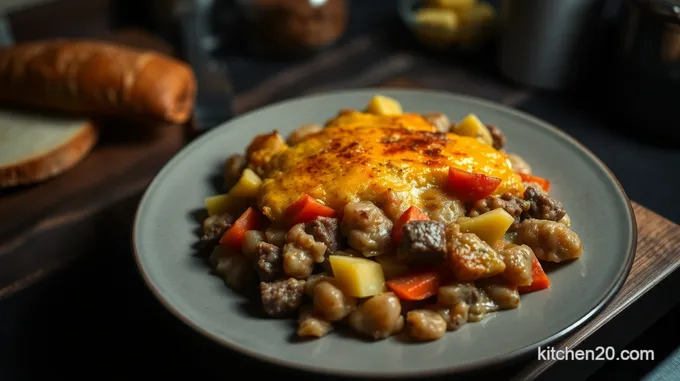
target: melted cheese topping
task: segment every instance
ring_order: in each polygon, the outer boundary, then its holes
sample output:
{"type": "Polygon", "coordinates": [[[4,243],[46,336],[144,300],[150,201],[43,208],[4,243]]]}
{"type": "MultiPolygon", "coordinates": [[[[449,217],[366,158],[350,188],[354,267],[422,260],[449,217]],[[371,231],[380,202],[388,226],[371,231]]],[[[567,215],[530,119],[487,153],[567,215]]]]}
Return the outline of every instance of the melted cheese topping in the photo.
{"type": "Polygon", "coordinates": [[[279,220],[289,205],[306,193],[338,211],[351,201],[377,201],[386,191],[391,189],[404,195],[407,203],[419,207],[423,205],[423,194],[427,189],[440,188],[446,183],[450,166],[476,173],[481,173],[501,178],[502,182],[494,194],[508,192],[519,195],[524,191],[521,178],[512,171],[507,155],[476,139],[447,133],[439,133],[432,125],[419,115],[379,116],[349,111],[340,113],[336,118],[328,122],[325,129],[308,137],[297,145],[275,155],[269,163],[258,201],[263,213],[273,221],[279,220]]]}

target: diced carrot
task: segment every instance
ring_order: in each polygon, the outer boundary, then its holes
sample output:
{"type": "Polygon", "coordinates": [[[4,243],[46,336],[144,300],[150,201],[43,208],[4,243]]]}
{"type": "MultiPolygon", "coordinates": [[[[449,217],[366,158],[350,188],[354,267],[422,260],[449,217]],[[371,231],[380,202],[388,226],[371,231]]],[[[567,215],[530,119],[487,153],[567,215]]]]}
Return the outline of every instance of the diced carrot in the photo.
{"type": "Polygon", "coordinates": [[[499,178],[479,173],[473,173],[452,167],[449,169],[448,184],[449,191],[451,192],[462,201],[475,201],[489,196],[498,187],[502,180],[499,178]]]}
{"type": "Polygon", "coordinates": [[[227,245],[237,250],[241,250],[246,232],[249,230],[255,230],[259,229],[260,223],[260,218],[257,212],[251,207],[249,207],[222,236],[219,241],[220,245],[227,245]]]}
{"type": "Polygon", "coordinates": [[[437,294],[440,283],[441,275],[439,271],[430,271],[407,274],[393,279],[386,282],[387,287],[397,295],[401,300],[423,300],[437,294]]]}
{"type": "Polygon", "coordinates": [[[335,211],[331,208],[322,204],[307,194],[303,194],[300,198],[290,205],[286,211],[286,217],[290,224],[294,225],[311,221],[320,216],[327,217],[331,217],[335,216],[335,211]]]}
{"type": "Polygon", "coordinates": [[[532,263],[532,281],[531,285],[527,286],[522,286],[518,287],[518,291],[522,294],[529,293],[536,291],[542,290],[550,287],[550,281],[548,277],[544,271],[538,259],[534,255],[532,263]]]}
{"type": "Polygon", "coordinates": [[[548,192],[550,188],[550,184],[549,180],[536,176],[528,174],[518,173],[521,179],[525,182],[531,182],[539,184],[543,189],[546,192],[548,192]]]}
{"type": "Polygon", "coordinates": [[[417,207],[411,206],[403,213],[395,223],[393,227],[392,234],[393,241],[396,243],[400,242],[403,236],[403,228],[408,222],[413,221],[420,221],[429,220],[429,217],[425,214],[417,207]]]}

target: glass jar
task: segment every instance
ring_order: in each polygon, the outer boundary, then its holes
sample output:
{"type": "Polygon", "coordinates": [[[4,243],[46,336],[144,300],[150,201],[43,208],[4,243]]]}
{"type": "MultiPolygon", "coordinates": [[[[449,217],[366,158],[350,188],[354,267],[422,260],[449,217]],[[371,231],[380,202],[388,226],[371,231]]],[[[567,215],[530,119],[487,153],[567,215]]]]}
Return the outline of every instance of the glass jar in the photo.
{"type": "Polygon", "coordinates": [[[258,54],[285,56],[297,55],[312,52],[331,45],[341,38],[347,26],[348,16],[348,8],[346,0],[238,0],[238,4],[248,24],[250,45],[258,54]]]}

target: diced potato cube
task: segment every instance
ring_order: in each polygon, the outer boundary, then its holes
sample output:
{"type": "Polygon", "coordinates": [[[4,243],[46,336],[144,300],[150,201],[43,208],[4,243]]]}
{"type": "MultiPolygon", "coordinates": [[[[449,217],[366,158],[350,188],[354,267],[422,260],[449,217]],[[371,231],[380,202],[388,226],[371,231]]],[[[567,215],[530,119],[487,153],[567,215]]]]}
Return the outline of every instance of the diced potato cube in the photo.
{"type": "Polygon", "coordinates": [[[487,243],[492,246],[502,239],[504,235],[514,221],[514,217],[503,209],[499,208],[459,222],[461,232],[475,234],[487,243]]]}
{"type": "Polygon", "coordinates": [[[469,114],[469,115],[457,124],[453,126],[452,132],[459,135],[464,136],[473,137],[477,138],[487,144],[492,145],[493,140],[489,131],[487,127],[481,122],[477,116],[473,114],[469,114]]]}
{"type": "Polygon", "coordinates": [[[379,95],[375,95],[368,104],[366,108],[366,113],[371,113],[377,115],[398,115],[402,114],[402,108],[400,104],[397,100],[385,96],[379,95]]]}
{"type": "Polygon", "coordinates": [[[204,202],[209,216],[217,215],[222,214],[230,210],[231,204],[229,195],[225,194],[221,194],[205,198],[204,202]]]}
{"type": "Polygon", "coordinates": [[[397,277],[404,274],[409,270],[408,266],[401,261],[394,255],[380,255],[375,258],[382,268],[385,279],[389,280],[397,277]]]}
{"type": "Polygon", "coordinates": [[[428,5],[432,7],[450,9],[460,11],[466,10],[473,7],[477,0],[429,0],[428,5]]]}
{"type": "Polygon", "coordinates": [[[329,259],[334,277],[339,287],[349,296],[360,298],[376,295],[382,292],[384,288],[385,281],[381,265],[374,261],[364,258],[351,257],[335,255],[330,255],[329,259]]]}
{"type": "Polygon", "coordinates": [[[262,181],[260,177],[252,170],[248,168],[245,168],[239,180],[230,191],[229,195],[237,197],[256,197],[259,191],[262,181]]]}

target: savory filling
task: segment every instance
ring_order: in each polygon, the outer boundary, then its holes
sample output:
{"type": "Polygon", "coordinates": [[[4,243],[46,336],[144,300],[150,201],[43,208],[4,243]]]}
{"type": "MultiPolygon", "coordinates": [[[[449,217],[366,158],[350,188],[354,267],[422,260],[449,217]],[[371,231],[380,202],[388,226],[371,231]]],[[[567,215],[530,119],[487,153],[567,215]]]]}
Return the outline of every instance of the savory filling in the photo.
{"type": "Polygon", "coordinates": [[[224,171],[226,193],[205,199],[209,217],[204,221],[202,241],[214,270],[234,290],[257,289],[263,313],[272,318],[298,317],[298,336],[315,338],[326,335],[336,326],[347,325],[358,334],[378,340],[405,330],[414,341],[433,341],[469,322],[475,322],[498,310],[519,308],[521,295],[551,287],[541,262],[561,262],[580,258],[583,247],[562,204],[549,195],[550,181],[532,174],[530,166],[519,156],[504,152],[505,137],[498,127],[484,125],[474,114],[453,125],[443,113],[404,114],[397,100],[375,96],[364,111],[344,110],[324,125],[303,125],[285,139],[276,131],[256,136],[243,154],[227,158],[224,171]]]}

